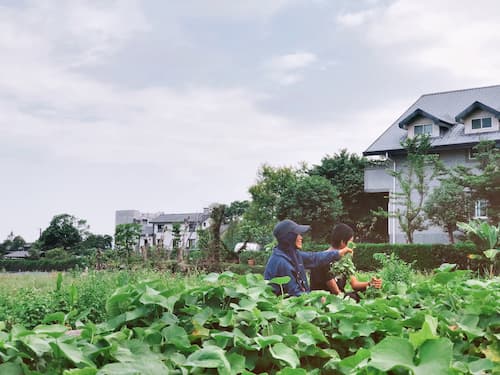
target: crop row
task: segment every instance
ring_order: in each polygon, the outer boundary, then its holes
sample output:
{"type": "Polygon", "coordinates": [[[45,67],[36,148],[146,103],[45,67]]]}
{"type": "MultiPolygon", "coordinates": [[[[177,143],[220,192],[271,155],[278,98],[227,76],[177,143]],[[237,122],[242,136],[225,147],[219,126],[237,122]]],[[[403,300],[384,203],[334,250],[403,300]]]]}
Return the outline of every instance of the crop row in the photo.
{"type": "Polygon", "coordinates": [[[484,280],[471,279],[468,271],[453,271],[448,267],[437,271],[432,278],[407,287],[402,285],[393,293],[373,299],[365,298],[359,304],[318,291],[296,298],[276,297],[261,276],[251,274],[239,276],[229,273],[207,275],[201,286],[185,288],[165,288],[158,279],[119,287],[106,302],[108,320],[101,324],[79,323],[79,335],[70,335],[65,324],[65,313],[51,314],[47,319],[55,324],[41,325],[29,330],[17,325],[8,330],[0,325],[0,373],[11,374],[63,373],[68,374],[152,374],[169,373],[178,374],[201,373],[242,374],[256,373],[285,374],[328,373],[382,374],[387,372],[423,374],[469,374],[496,372],[500,354],[500,317],[499,313],[500,279],[484,280]]]}

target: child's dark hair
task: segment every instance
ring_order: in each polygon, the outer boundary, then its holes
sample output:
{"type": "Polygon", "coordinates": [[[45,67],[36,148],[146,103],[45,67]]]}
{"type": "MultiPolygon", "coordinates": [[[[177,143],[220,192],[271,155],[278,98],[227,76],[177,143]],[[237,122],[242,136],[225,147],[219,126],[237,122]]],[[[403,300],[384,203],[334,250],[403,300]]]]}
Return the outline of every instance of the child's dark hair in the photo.
{"type": "Polygon", "coordinates": [[[330,245],[335,248],[339,248],[341,244],[342,241],[346,243],[353,237],[354,233],[353,229],[347,225],[342,223],[338,223],[340,224],[335,225],[330,235],[330,245]]]}

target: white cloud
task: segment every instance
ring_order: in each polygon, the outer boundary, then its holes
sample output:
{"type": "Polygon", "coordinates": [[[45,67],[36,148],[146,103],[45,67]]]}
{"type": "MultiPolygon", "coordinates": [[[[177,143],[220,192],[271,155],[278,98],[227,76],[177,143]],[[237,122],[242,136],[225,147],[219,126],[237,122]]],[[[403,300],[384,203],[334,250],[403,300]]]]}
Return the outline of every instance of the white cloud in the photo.
{"type": "Polygon", "coordinates": [[[365,10],[363,11],[354,12],[346,13],[342,13],[337,16],[336,20],[339,25],[346,27],[356,27],[361,25],[367,22],[370,18],[375,16],[375,12],[372,10],[365,10]]]}
{"type": "Polygon", "coordinates": [[[319,60],[315,54],[308,52],[296,52],[289,54],[277,56],[270,59],[265,65],[272,79],[283,85],[290,85],[298,82],[303,79],[303,71],[308,67],[319,60]]]}
{"type": "Polygon", "coordinates": [[[448,73],[455,79],[466,84],[480,84],[497,83],[500,75],[500,51],[496,46],[500,45],[500,34],[498,30],[498,14],[500,10],[500,3],[495,0],[463,1],[449,0],[437,1],[427,0],[418,1],[408,0],[396,0],[387,6],[377,5],[368,10],[343,14],[337,18],[337,23],[344,27],[349,27],[359,32],[361,36],[376,48],[385,48],[384,54],[397,62],[407,64],[416,69],[433,69],[448,73]]]}
{"type": "Polygon", "coordinates": [[[63,3],[30,1],[26,8],[19,9],[0,7],[0,48],[2,52],[2,60],[9,62],[27,62],[29,58],[34,63],[51,62],[60,66],[76,66],[96,63],[117,51],[134,33],[150,31],[150,27],[136,0],[126,0],[103,2],[77,0],[63,3]]]}

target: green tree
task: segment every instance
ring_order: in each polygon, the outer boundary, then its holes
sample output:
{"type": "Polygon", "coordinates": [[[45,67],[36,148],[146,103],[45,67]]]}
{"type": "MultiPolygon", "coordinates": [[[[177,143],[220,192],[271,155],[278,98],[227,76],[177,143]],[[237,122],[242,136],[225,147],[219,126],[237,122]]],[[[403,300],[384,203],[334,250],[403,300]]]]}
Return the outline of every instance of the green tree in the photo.
{"type": "Polygon", "coordinates": [[[387,206],[387,201],[384,194],[365,193],[364,188],[364,176],[365,168],[372,166],[378,166],[382,162],[369,160],[354,153],[349,153],[346,149],[342,149],[338,154],[324,156],[319,165],[315,165],[310,169],[308,173],[313,176],[321,176],[329,180],[332,185],[337,189],[343,206],[343,213],[338,219],[356,229],[357,235],[364,240],[375,241],[385,240],[386,230],[384,221],[377,222],[377,218],[372,215],[372,210],[376,210],[387,206]]]}
{"type": "Polygon", "coordinates": [[[457,223],[467,221],[470,215],[470,201],[469,196],[465,191],[463,187],[451,180],[443,180],[440,186],[434,189],[426,201],[424,207],[425,213],[432,223],[443,228],[448,234],[450,243],[454,243],[454,239],[453,232],[458,229],[457,223]]]}
{"type": "Polygon", "coordinates": [[[396,206],[395,211],[390,213],[380,210],[376,213],[385,217],[393,217],[397,218],[399,225],[405,234],[408,243],[413,243],[413,238],[414,232],[426,229],[424,210],[424,202],[429,192],[429,183],[443,172],[443,167],[437,155],[431,153],[431,144],[428,136],[417,136],[412,138],[408,138],[401,143],[407,154],[406,162],[401,169],[395,171],[391,170],[386,171],[395,178],[400,188],[399,192],[392,193],[390,197],[396,206]]]}
{"type": "Polygon", "coordinates": [[[225,250],[223,243],[221,239],[221,227],[224,222],[226,205],[220,204],[212,207],[210,216],[211,220],[211,224],[209,228],[210,234],[210,241],[208,246],[208,250],[207,259],[210,265],[216,265],[220,263],[221,257],[221,253],[225,250]]]}
{"type": "Polygon", "coordinates": [[[224,215],[224,222],[227,223],[238,221],[242,218],[244,214],[248,209],[250,205],[250,203],[247,199],[243,201],[234,201],[229,204],[230,205],[225,208],[224,215]]]}
{"type": "Polygon", "coordinates": [[[278,203],[281,196],[287,187],[295,183],[300,176],[305,175],[304,169],[297,169],[289,167],[272,167],[268,165],[263,165],[258,172],[257,182],[249,188],[249,192],[252,198],[248,208],[245,212],[241,223],[240,238],[241,242],[257,242],[261,244],[266,244],[272,241],[272,230],[278,219],[277,216],[278,203]]]}
{"type": "Polygon", "coordinates": [[[94,234],[90,233],[85,240],[83,240],[80,246],[83,249],[100,249],[104,250],[111,249],[113,240],[112,236],[108,235],[104,235],[94,234]]]}
{"type": "Polygon", "coordinates": [[[292,183],[288,185],[279,198],[277,206],[277,214],[279,221],[287,218],[303,224],[308,224],[312,226],[312,231],[311,235],[314,240],[323,240],[342,213],[342,201],[340,200],[338,191],[326,178],[318,176],[302,176],[292,183]]]}
{"type": "Polygon", "coordinates": [[[53,217],[49,225],[42,233],[38,241],[39,241],[41,250],[47,250],[58,247],[70,250],[80,244],[84,238],[88,235],[88,226],[85,220],[80,219],[68,214],[61,214],[53,217]]]}
{"type": "Polygon", "coordinates": [[[466,188],[470,193],[472,201],[481,200],[486,200],[488,203],[488,217],[493,224],[498,224],[500,221],[500,152],[494,141],[482,141],[473,148],[476,153],[477,164],[475,168],[471,168],[464,166],[457,166],[452,172],[452,179],[458,184],[466,188]]]}
{"type": "Polygon", "coordinates": [[[141,231],[141,225],[137,223],[126,223],[117,225],[115,229],[115,246],[117,251],[126,253],[127,259],[127,264],[131,263],[130,262],[130,255],[134,250],[137,244],[140,237],[141,231]]]}

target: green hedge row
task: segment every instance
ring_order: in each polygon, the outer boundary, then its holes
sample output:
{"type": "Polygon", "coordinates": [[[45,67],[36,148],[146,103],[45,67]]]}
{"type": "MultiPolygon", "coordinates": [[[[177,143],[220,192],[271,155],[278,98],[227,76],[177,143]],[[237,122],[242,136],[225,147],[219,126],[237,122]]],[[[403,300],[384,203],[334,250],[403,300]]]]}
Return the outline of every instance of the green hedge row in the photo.
{"type": "MultiPolygon", "coordinates": [[[[468,258],[468,254],[479,254],[479,252],[473,243],[461,243],[453,245],[447,244],[368,244],[370,243],[362,244],[358,243],[355,251],[354,262],[358,270],[363,271],[372,271],[380,267],[380,264],[373,258],[373,254],[378,253],[395,254],[401,259],[408,263],[413,263],[414,270],[427,271],[437,268],[444,263],[450,263],[457,264],[458,268],[477,270],[482,268],[484,264],[468,258]]],[[[263,251],[258,253],[245,251],[240,254],[240,263],[246,263],[248,259],[255,259],[256,265],[265,265],[271,253],[263,251]]],[[[327,249],[327,245],[323,246],[319,245],[308,249],[310,251],[321,251],[327,249]]]]}
{"type": "Polygon", "coordinates": [[[41,271],[45,272],[56,271],[63,271],[73,269],[77,266],[81,268],[86,266],[82,258],[70,258],[64,260],[42,259],[35,260],[29,259],[0,259],[0,270],[4,270],[8,272],[26,272],[41,271]]]}

